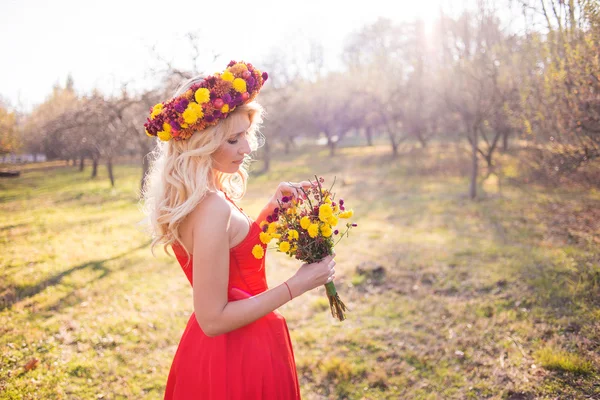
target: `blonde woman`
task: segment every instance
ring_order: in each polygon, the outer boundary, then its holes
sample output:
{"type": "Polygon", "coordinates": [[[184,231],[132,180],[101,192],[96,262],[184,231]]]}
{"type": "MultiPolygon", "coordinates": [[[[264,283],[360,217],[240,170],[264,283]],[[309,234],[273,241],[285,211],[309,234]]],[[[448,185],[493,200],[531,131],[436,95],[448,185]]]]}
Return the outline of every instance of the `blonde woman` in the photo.
{"type": "Polygon", "coordinates": [[[258,147],[258,128],[262,121],[263,109],[254,100],[268,76],[248,63],[232,61],[224,72],[207,77],[199,77],[184,83],[171,99],[154,107],[145,125],[147,135],[159,137],[143,198],[153,231],[152,251],[157,244],[171,247],[193,289],[193,312],[188,321],[172,363],[166,386],[165,399],[258,399],[300,399],[300,394],[292,346],[285,319],[275,309],[308,291],[333,280],[335,271],[333,256],[316,263],[302,265],[293,276],[280,285],[268,288],[265,276],[265,245],[259,238],[263,223],[273,212],[284,196],[300,196],[299,186],[310,186],[310,182],[281,183],[254,221],[235,203],[245,194],[248,175],[247,168],[250,153],[258,147]]]}

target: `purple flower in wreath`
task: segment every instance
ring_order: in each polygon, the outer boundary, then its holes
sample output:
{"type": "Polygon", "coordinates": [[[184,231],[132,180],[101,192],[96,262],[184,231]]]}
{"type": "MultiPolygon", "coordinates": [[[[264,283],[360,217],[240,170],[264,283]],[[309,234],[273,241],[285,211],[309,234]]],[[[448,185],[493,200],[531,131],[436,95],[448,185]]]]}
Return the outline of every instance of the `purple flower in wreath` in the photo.
{"type": "Polygon", "coordinates": [[[248,92],[253,91],[255,87],[256,81],[254,77],[249,77],[247,80],[247,90],[248,92]]]}
{"type": "Polygon", "coordinates": [[[185,111],[189,103],[189,102],[186,98],[182,98],[174,107],[177,112],[181,114],[182,113],[185,111]]]}
{"type": "Polygon", "coordinates": [[[169,123],[174,130],[180,130],[181,128],[181,127],[178,121],[174,119],[170,119],[172,120],[169,120],[169,123]]]}

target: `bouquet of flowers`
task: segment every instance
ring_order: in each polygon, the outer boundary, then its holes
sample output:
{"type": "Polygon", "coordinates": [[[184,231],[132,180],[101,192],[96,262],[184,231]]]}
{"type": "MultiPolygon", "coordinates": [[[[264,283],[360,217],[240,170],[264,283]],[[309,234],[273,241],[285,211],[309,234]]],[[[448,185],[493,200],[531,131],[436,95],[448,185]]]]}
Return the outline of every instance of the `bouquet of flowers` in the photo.
{"type": "MultiPolygon", "coordinates": [[[[299,188],[304,194],[304,198],[285,197],[279,202],[279,207],[274,209],[273,214],[267,217],[267,221],[263,226],[263,231],[260,235],[260,240],[266,244],[276,239],[277,250],[306,263],[312,263],[317,262],[328,255],[332,255],[333,248],[344,236],[348,236],[350,229],[358,224],[347,222],[342,233],[336,227],[340,219],[347,219],[353,217],[353,210],[346,210],[346,205],[343,199],[335,200],[335,194],[331,191],[333,183],[329,189],[323,188],[324,179],[315,177],[315,181],[309,189],[299,188]]],[[[345,319],[346,306],[338,295],[335,285],[333,281],[325,284],[331,311],[333,317],[341,321],[345,319]]]]}

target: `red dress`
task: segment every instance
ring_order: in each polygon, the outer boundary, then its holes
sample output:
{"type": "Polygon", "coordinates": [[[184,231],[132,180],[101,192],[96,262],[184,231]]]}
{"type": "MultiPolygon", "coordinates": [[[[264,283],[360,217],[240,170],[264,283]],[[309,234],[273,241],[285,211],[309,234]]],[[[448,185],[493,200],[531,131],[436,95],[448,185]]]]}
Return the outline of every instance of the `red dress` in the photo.
{"type": "MultiPolygon", "coordinates": [[[[216,400],[301,399],[292,345],[285,319],[276,310],[239,329],[213,337],[206,336],[200,327],[193,312],[189,318],[173,360],[166,385],[165,400],[185,400],[189,399],[216,400]]],[[[251,228],[245,239],[230,250],[228,294],[228,301],[241,300],[268,290],[265,273],[265,258],[257,259],[252,255],[252,248],[257,244],[261,244],[266,251],[266,246],[259,241],[260,226],[251,220],[251,228]]],[[[182,247],[178,243],[172,248],[190,283],[193,287],[192,269],[193,261],[185,268],[188,260],[182,247]]]]}

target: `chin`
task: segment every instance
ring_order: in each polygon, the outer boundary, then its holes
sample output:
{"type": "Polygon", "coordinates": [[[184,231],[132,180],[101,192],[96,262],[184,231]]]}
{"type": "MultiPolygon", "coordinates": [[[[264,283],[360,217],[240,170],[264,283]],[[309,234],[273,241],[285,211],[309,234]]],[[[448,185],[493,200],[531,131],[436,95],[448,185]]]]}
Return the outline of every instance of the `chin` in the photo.
{"type": "Polygon", "coordinates": [[[239,171],[242,165],[243,164],[237,165],[238,164],[233,164],[233,166],[230,172],[231,173],[235,173],[239,171]]]}

